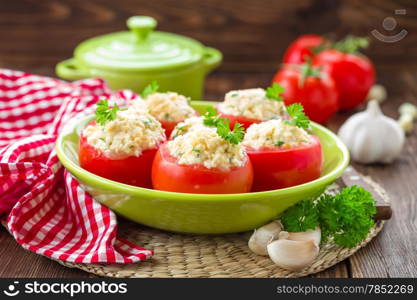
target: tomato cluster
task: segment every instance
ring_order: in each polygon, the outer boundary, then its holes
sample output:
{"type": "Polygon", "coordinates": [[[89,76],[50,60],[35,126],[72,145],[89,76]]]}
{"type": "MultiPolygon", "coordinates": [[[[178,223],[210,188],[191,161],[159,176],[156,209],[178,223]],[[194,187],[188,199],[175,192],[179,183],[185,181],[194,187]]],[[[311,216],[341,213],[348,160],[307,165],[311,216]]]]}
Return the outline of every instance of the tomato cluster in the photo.
{"type": "Polygon", "coordinates": [[[335,113],[339,110],[346,110],[356,108],[365,101],[368,93],[375,81],[375,71],[372,62],[367,58],[358,52],[358,48],[367,46],[366,40],[358,38],[347,37],[344,41],[333,43],[318,35],[303,35],[293,42],[286,51],[283,58],[283,66],[274,77],[273,81],[281,84],[286,89],[283,95],[286,106],[296,102],[303,104],[307,115],[314,121],[324,123],[335,113]]]}

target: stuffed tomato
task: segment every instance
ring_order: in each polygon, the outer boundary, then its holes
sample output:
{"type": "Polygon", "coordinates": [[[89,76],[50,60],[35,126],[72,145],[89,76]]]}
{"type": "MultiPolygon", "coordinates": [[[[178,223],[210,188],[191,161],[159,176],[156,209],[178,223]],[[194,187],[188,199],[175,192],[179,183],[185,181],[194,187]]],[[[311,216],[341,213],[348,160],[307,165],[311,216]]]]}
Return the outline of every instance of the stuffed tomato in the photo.
{"type": "Polygon", "coordinates": [[[197,125],[190,128],[187,132],[177,136],[160,147],[155,158],[152,169],[152,182],[155,189],[174,192],[190,193],[211,194],[243,193],[251,191],[253,176],[252,165],[239,141],[230,138],[235,134],[227,128],[230,132],[222,137],[218,134],[216,128],[209,127],[202,125],[197,125]]]}
{"type": "Polygon", "coordinates": [[[275,92],[270,87],[267,91],[261,88],[238,90],[228,92],[225,96],[224,102],[220,103],[217,107],[218,113],[222,117],[230,120],[230,127],[233,128],[236,122],[240,123],[246,129],[253,124],[273,119],[285,117],[285,106],[282,100],[279,96],[280,91],[278,88],[275,92]],[[268,93],[270,88],[272,92],[268,93]]]}
{"type": "Polygon", "coordinates": [[[189,99],[184,96],[174,92],[168,92],[164,93],[152,93],[148,95],[145,99],[146,106],[150,114],[156,118],[161,124],[165,131],[166,136],[169,137],[177,124],[183,121],[188,118],[198,115],[196,111],[189,105],[189,99]]]}
{"type": "Polygon", "coordinates": [[[243,144],[250,159],[253,166],[254,174],[254,179],[252,191],[263,191],[290,187],[311,181],[320,177],[323,159],[321,145],[318,138],[309,134],[303,129],[291,124],[290,121],[280,120],[272,120],[267,122],[252,125],[247,131],[243,144]]]}
{"type": "Polygon", "coordinates": [[[131,185],[148,188],[151,188],[151,173],[152,163],[159,145],[165,141],[165,134],[159,122],[152,116],[144,112],[139,112],[131,107],[125,110],[114,110],[114,108],[96,112],[96,120],[89,124],[81,133],[79,145],[79,158],[80,166],[90,172],[108,179],[131,185]]]}

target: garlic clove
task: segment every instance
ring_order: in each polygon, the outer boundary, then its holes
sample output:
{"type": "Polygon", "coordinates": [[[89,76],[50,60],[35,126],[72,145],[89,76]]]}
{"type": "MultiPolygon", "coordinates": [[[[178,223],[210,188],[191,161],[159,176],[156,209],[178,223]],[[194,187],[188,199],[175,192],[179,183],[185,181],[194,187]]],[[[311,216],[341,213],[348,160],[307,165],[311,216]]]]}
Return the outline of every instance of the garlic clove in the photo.
{"type": "Polygon", "coordinates": [[[281,231],[279,234],[278,239],[288,239],[288,238],[290,234],[289,232],[285,231],[281,231]]]}
{"type": "Polygon", "coordinates": [[[315,242],[317,244],[315,245],[320,245],[321,239],[321,231],[319,227],[315,228],[317,229],[310,229],[304,232],[289,232],[287,238],[288,240],[301,241],[307,241],[311,240],[315,242]]]}
{"type": "Polygon", "coordinates": [[[401,116],[402,115],[407,115],[411,116],[412,120],[416,119],[417,117],[417,106],[411,103],[406,102],[406,103],[401,104],[398,110],[401,116]]]}
{"type": "Polygon", "coordinates": [[[368,101],[373,100],[375,100],[381,103],[386,100],[387,96],[387,92],[384,86],[379,84],[376,84],[372,86],[368,93],[367,98],[368,101]]]}
{"type": "Polygon", "coordinates": [[[315,259],[318,255],[319,251],[319,246],[313,240],[303,241],[299,241],[284,239],[279,239],[268,244],[267,249],[269,255],[272,261],[280,267],[289,270],[293,271],[297,271],[303,269],[308,266],[312,264],[315,259]]]}
{"type": "Polygon", "coordinates": [[[251,250],[256,254],[266,256],[268,255],[267,248],[268,243],[278,238],[279,234],[282,230],[282,224],[278,221],[275,220],[255,230],[249,240],[248,245],[251,250]]]}

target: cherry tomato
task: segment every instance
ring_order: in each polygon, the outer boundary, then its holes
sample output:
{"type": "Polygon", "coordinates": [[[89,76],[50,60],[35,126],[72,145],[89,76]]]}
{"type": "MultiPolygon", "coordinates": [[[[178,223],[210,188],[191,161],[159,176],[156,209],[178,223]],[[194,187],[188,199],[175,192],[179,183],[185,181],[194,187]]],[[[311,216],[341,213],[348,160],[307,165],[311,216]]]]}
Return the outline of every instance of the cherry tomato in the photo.
{"type": "Polygon", "coordinates": [[[320,74],[318,70],[313,68],[308,64],[304,64],[303,67],[284,67],[274,77],[273,81],[278,83],[286,89],[282,94],[284,102],[287,106],[296,103],[301,103],[307,116],[313,121],[320,123],[326,122],[330,117],[338,111],[338,93],[334,81],[326,74],[320,74]],[[312,68],[308,71],[303,74],[302,68],[312,68]],[[309,72],[315,75],[309,75],[309,72]]]}
{"type": "Polygon", "coordinates": [[[367,95],[375,80],[375,72],[374,67],[371,61],[365,57],[354,54],[344,53],[333,49],[329,49],[318,54],[313,60],[313,64],[319,66],[324,66],[325,69],[335,82],[339,95],[339,105],[340,109],[345,110],[355,108],[365,101],[367,95]]]}
{"type": "Polygon", "coordinates": [[[113,159],[106,157],[102,151],[93,147],[93,146],[88,143],[86,137],[81,136],[79,146],[79,158],[80,166],[90,172],[97,175],[108,179],[127,184],[147,188],[151,188],[151,169],[153,160],[158,148],[143,150],[140,156],[131,156],[121,159],[113,159]]]}
{"type": "Polygon", "coordinates": [[[177,163],[177,159],[170,154],[165,143],[159,149],[154,160],[152,170],[152,181],[154,189],[175,192],[189,193],[210,194],[245,193],[250,191],[253,179],[253,172],[251,163],[248,157],[243,167],[234,167],[229,169],[211,168],[207,168],[202,165],[181,165],[177,163]]]}
{"type": "Polygon", "coordinates": [[[254,179],[252,191],[263,191],[290,187],[311,181],[320,177],[322,165],[322,151],[320,142],[317,137],[312,136],[312,142],[304,146],[289,148],[265,148],[256,150],[248,147],[246,149],[248,155],[252,163],[254,172],[254,179]]]}
{"type": "Polygon", "coordinates": [[[284,55],[283,59],[283,63],[292,64],[297,64],[305,62],[309,58],[313,58],[313,52],[312,50],[325,42],[325,40],[322,36],[313,34],[309,34],[301,36],[292,43],[290,45],[287,49],[284,55]]]}
{"type": "Polygon", "coordinates": [[[230,121],[230,128],[233,129],[236,122],[240,123],[245,130],[251,125],[255,123],[260,123],[263,121],[261,120],[249,118],[243,116],[239,116],[222,113],[220,109],[218,107],[218,113],[221,118],[229,119],[230,121]]]}

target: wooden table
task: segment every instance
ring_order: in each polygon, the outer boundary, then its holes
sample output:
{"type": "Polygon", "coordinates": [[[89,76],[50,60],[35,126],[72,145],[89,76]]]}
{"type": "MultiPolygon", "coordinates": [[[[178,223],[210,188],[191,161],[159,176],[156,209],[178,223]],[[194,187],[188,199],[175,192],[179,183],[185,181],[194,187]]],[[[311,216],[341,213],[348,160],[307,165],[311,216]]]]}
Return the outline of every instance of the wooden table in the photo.
{"type": "MultiPolygon", "coordinates": [[[[19,1],[9,1],[0,6],[0,35],[3,41],[0,51],[0,66],[53,76],[53,67],[55,63],[69,56],[73,47],[82,39],[102,33],[121,29],[126,16],[141,13],[152,15],[160,19],[162,29],[192,36],[223,51],[225,55],[225,62],[220,69],[208,78],[206,96],[207,100],[220,100],[225,92],[231,89],[264,86],[268,85],[285,46],[297,35],[305,32],[306,25],[309,31],[322,33],[332,30],[339,33],[353,32],[357,34],[368,34],[371,27],[380,24],[384,16],[396,9],[407,6],[407,2],[385,1],[325,1],[321,8],[313,1],[299,1],[292,5],[277,1],[258,0],[228,1],[222,6],[214,0],[180,2],[169,0],[139,3],[128,0],[114,2],[110,0],[93,1],[22,1],[26,6],[19,1]],[[319,23],[309,17],[314,15],[321,19],[319,23]],[[239,18],[234,12],[239,9],[239,18]]],[[[350,258],[313,277],[417,277],[417,136],[416,129],[408,137],[402,155],[394,164],[386,165],[363,166],[354,164],[356,168],[382,185],[391,197],[394,214],[381,233],[366,247],[350,258]]],[[[383,112],[392,117],[398,117],[397,108],[404,101],[417,102],[417,67],[415,63],[415,30],[417,24],[410,14],[417,14],[410,4],[407,8],[408,16],[398,17],[410,32],[410,36],[401,43],[394,45],[375,44],[368,54],[374,59],[378,73],[378,81],[387,87],[390,97],[383,105],[383,112]]],[[[66,268],[48,259],[23,250],[2,227],[0,233],[0,277],[88,277],[93,276],[80,270],[66,268]]],[[[334,117],[328,126],[335,131],[350,113],[342,113],[334,117]]]]}

